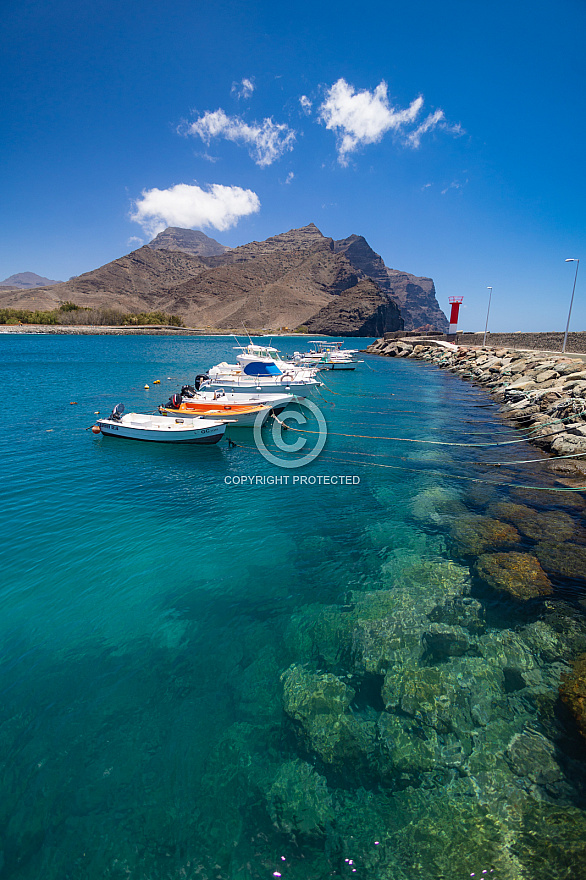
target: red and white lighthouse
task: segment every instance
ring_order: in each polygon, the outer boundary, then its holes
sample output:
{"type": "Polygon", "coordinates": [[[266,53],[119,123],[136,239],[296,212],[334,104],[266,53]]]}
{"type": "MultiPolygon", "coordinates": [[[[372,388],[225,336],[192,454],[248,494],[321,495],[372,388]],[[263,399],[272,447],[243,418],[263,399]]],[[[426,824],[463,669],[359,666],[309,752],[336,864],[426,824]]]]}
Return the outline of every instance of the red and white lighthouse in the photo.
{"type": "Polygon", "coordinates": [[[451,310],[449,324],[449,335],[455,335],[457,331],[457,326],[460,306],[463,300],[463,297],[449,297],[449,301],[451,305],[451,310]]]}

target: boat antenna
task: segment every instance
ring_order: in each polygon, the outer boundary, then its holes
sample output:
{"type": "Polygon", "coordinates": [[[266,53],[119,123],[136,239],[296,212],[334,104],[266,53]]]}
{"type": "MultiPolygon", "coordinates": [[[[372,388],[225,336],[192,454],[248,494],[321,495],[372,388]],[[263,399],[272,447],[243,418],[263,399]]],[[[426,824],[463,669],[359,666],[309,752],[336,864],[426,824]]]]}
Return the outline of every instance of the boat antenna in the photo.
{"type": "Polygon", "coordinates": [[[253,344],[253,341],[251,337],[249,332],[243,322],[243,327],[246,335],[248,335],[249,340],[250,344],[253,344]]]}

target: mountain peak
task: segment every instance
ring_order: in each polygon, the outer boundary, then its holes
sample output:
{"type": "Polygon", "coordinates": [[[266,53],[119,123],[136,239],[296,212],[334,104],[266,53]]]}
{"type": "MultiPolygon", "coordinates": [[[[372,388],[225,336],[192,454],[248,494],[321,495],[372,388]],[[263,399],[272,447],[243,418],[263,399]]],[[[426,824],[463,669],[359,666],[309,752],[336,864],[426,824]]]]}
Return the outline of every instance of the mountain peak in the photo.
{"type": "Polygon", "coordinates": [[[154,250],[162,250],[181,251],[196,256],[216,256],[224,253],[230,249],[198,230],[175,227],[169,227],[154,238],[147,246],[154,250]]]}
{"type": "Polygon", "coordinates": [[[9,287],[23,289],[29,289],[62,283],[62,282],[43,277],[31,272],[25,272],[12,275],[0,283],[0,287],[9,287]]]}

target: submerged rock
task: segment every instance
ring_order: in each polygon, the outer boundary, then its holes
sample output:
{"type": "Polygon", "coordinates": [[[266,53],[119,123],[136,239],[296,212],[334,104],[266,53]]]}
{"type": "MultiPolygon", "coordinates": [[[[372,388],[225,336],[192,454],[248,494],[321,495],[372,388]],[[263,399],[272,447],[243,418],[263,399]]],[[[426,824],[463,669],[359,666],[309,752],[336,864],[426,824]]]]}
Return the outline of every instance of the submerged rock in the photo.
{"type": "Polygon", "coordinates": [[[544,569],[553,574],[569,578],[586,579],[586,546],[582,546],[571,543],[555,543],[551,541],[545,541],[537,544],[534,551],[544,569]]]}
{"type": "Polygon", "coordinates": [[[316,770],[307,763],[299,759],[295,759],[282,764],[267,795],[267,804],[270,817],[279,830],[288,834],[301,834],[315,836],[322,836],[334,817],[333,801],[324,777],[318,774],[316,770]]]}
{"type": "Polygon", "coordinates": [[[530,554],[513,552],[485,554],[481,555],[477,561],[475,567],[477,574],[494,588],[509,593],[514,599],[523,600],[549,595],[554,592],[551,583],[535,557],[530,554]]]}
{"type": "Polygon", "coordinates": [[[523,504],[505,501],[500,501],[490,505],[487,511],[488,515],[497,519],[515,523],[516,522],[532,515],[536,513],[535,509],[523,504]]]}
{"type": "Polygon", "coordinates": [[[558,782],[562,779],[562,771],[555,757],[555,746],[536,730],[527,729],[514,735],[509,743],[506,753],[506,758],[514,773],[518,776],[527,778],[532,782],[539,785],[546,785],[558,782]]]}
{"type": "Polygon", "coordinates": [[[518,531],[511,525],[489,517],[475,516],[458,518],[452,525],[451,534],[458,552],[464,556],[478,556],[491,548],[512,546],[519,542],[520,538],[518,531]]]}
{"type": "Polygon", "coordinates": [[[284,710],[288,716],[300,724],[306,747],[317,754],[327,764],[347,764],[349,768],[360,766],[374,749],[376,730],[373,722],[361,721],[351,713],[350,705],[355,695],[354,689],[345,684],[341,679],[330,673],[314,673],[300,666],[293,665],[282,674],[284,710]]]}
{"type": "Polygon", "coordinates": [[[388,673],[383,683],[382,694],[387,710],[398,710],[442,733],[452,732],[457,711],[466,705],[466,699],[454,675],[450,671],[433,667],[408,668],[388,673]]]}
{"type": "Polygon", "coordinates": [[[377,721],[377,731],[381,752],[381,764],[389,774],[396,773],[418,774],[433,771],[438,762],[439,745],[437,732],[433,728],[429,728],[424,731],[419,723],[410,718],[401,717],[384,711],[377,721]]]}
{"type": "Polygon", "coordinates": [[[515,522],[516,527],[525,536],[537,541],[549,538],[554,538],[560,541],[568,540],[575,534],[577,527],[571,516],[565,512],[557,510],[540,512],[536,511],[530,515],[526,516],[515,522]]]}
{"type": "Polygon", "coordinates": [[[436,660],[444,660],[452,656],[461,656],[469,652],[473,648],[468,634],[461,627],[435,623],[430,625],[423,634],[422,639],[427,655],[436,660]]]}
{"type": "Polygon", "coordinates": [[[586,740],[586,653],[581,655],[572,664],[572,669],[570,673],[562,675],[560,687],[560,695],[563,702],[567,705],[575,719],[582,735],[586,740]]]}
{"type": "Polygon", "coordinates": [[[484,633],[486,627],[483,616],[484,612],[483,605],[477,600],[466,596],[464,597],[456,597],[436,606],[428,616],[430,620],[450,626],[458,626],[467,630],[472,634],[484,633]]]}
{"type": "Polygon", "coordinates": [[[494,500],[498,495],[496,488],[490,485],[477,483],[479,484],[473,484],[467,489],[462,497],[463,502],[472,507],[479,508],[484,508],[494,500]]]}
{"type": "Polygon", "coordinates": [[[420,523],[438,526],[442,526],[450,522],[454,515],[459,515],[464,513],[466,509],[461,503],[457,491],[439,486],[434,486],[417,494],[413,499],[410,505],[410,513],[413,519],[420,523]]]}

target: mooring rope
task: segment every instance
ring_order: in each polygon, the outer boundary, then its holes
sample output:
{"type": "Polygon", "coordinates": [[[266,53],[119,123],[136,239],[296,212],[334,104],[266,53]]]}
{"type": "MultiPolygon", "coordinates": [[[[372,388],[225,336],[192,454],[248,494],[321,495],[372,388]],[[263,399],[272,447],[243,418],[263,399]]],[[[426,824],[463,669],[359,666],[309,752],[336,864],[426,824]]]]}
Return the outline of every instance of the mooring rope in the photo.
{"type": "MultiPolygon", "coordinates": [[[[576,487],[548,487],[498,481],[462,475],[452,474],[429,469],[407,467],[407,466],[392,465],[373,462],[364,463],[348,460],[341,460],[332,463],[348,464],[353,466],[362,465],[362,467],[376,467],[434,476],[446,479],[451,479],[491,485],[501,487],[519,489],[525,489],[533,491],[564,492],[586,492],[586,486],[576,487]]],[[[240,446],[236,444],[240,448],[251,451],[259,452],[256,446],[240,446]]],[[[321,454],[320,461],[328,461],[328,456],[321,454]]]]}
{"type": "MultiPolygon", "coordinates": [[[[386,441],[420,443],[429,445],[452,446],[470,448],[482,448],[506,446],[524,442],[527,442],[526,438],[521,438],[513,440],[499,442],[481,443],[467,443],[433,440],[429,440],[418,438],[405,438],[401,437],[355,434],[340,432],[329,432],[330,435],[361,439],[386,440],[386,441]]],[[[313,431],[309,429],[296,428],[287,424],[281,420],[273,413],[272,418],[279,422],[286,429],[299,433],[320,434],[320,431],[313,431]]],[[[556,436],[557,432],[547,435],[542,435],[543,440],[549,436],[556,436]]]]}

